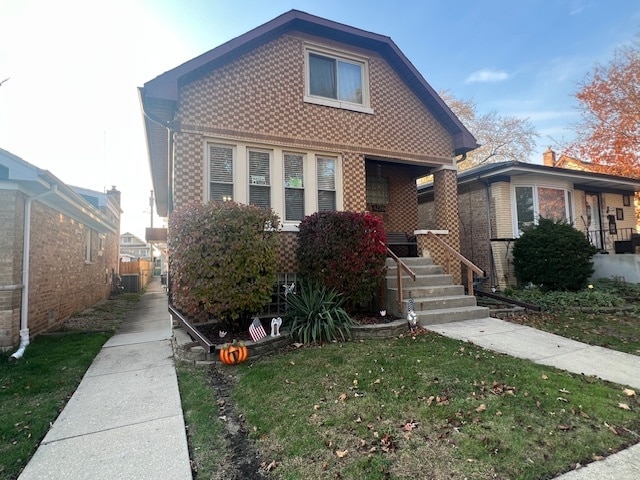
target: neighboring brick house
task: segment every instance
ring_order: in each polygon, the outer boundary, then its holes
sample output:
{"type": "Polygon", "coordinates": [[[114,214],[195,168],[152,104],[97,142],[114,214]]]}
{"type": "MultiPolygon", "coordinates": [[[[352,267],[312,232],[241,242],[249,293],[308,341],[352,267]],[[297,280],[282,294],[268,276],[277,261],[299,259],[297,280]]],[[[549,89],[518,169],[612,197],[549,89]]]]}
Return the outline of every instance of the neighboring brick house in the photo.
{"type": "Polygon", "coordinates": [[[23,344],[31,337],[58,325],[71,315],[109,297],[113,273],[117,272],[119,251],[120,193],[115,188],[105,193],[67,186],[48,171],[39,168],[0,148],[0,349],[12,348],[20,339],[23,344]]]}
{"type": "MultiPolygon", "coordinates": [[[[637,235],[633,199],[634,193],[640,190],[640,181],[623,177],[555,167],[550,165],[550,151],[545,153],[545,166],[514,161],[483,165],[458,173],[458,193],[461,253],[488,273],[484,288],[494,287],[501,289],[516,282],[511,259],[511,250],[514,240],[522,233],[522,228],[535,223],[540,216],[567,220],[585,235],[601,252],[609,254],[622,253],[629,250],[633,236],[637,235]]],[[[434,228],[434,219],[433,183],[425,183],[418,188],[420,228],[434,228]]]]}
{"type": "Polygon", "coordinates": [[[168,216],[174,208],[188,203],[215,200],[231,200],[273,208],[282,220],[279,272],[296,272],[295,251],[297,226],[304,216],[323,210],[373,211],[381,216],[387,231],[414,233],[418,226],[417,177],[434,174],[438,208],[435,229],[448,232],[444,240],[457,249],[458,235],[455,158],[477,147],[477,142],[390,38],[292,10],[261,26],[156,77],[139,89],[157,210],[161,216],[168,216]]]}

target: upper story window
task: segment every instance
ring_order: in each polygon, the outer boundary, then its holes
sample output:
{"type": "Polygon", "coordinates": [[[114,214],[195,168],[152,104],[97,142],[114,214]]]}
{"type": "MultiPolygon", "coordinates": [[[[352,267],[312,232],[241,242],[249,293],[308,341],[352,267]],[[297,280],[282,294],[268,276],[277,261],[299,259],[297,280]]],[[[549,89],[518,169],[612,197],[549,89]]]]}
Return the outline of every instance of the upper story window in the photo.
{"type": "Polygon", "coordinates": [[[305,101],[318,104],[370,113],[374,113],[369,104],[368,73],[368,64],[365,59],[318,50],[306,50],[306,66],[307,72],[305,101]]]}
{"type": "Polygon", "coordinates": [[[215,145],[211,144],[209,147],[209,170],[210,192],[210,200],[225,201],[229,201],[233,200],[233,177],[234,151],[233,147],[220,145],[215,145]]]}

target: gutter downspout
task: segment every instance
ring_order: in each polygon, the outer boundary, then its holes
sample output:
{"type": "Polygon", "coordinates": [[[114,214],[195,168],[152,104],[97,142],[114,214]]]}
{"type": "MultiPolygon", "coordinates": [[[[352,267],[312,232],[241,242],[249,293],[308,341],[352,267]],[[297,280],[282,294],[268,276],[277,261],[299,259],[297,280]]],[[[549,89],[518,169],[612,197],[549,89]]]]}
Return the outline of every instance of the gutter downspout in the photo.
{"type": "Polygon", "coordinates": [[[28,316],[29,294],[30,253],[31,217],[31,206],[34,201],[41,199],[57,192],[57,184],[52,184],[49,190],[37,195],[27,198],[25,205],[23,233],[23,260],[22,265],[23,269],[21,307],[20,336],[20,343],[17,351],[12,354],[10,358],[16,360],[20,359],[23,355],[26,348],[30,343],[29,339],[28,316]]]}

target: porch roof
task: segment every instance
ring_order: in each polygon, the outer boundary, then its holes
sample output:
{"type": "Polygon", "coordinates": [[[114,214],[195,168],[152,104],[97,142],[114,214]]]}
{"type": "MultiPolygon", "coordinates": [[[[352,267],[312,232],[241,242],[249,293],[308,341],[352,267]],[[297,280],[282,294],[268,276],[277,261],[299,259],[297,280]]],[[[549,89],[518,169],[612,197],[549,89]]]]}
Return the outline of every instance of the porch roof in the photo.
{"type": "Polygon", "coordinates": [[[147,144],[158,214],[162,216],[167,216],[169,197],[168,185],[169,181],[168,159],[170,145],[168,132],[172,125],[177,104],[179,88],[183,85],[203,76],[263,44],[289,31],[298,31],[378,52],[391,66],[451,135],[456,155],[461,155],[478,147],[477,141],[389,37],[362,30],[296,10],[291,10],[268,22],[146,82],[143,87],[138,89],[144,121],[147,144]]]}
{"type": "MultiPolygon", "coordinates": [[[[575,189],[587,191],[615,193],[626,195],[632,195],[636,192],[640,192],[640,179],[631,178],[599,173],[561,168],[515,161],[508,161],[484,165],[459,172],[457,177],[458,185],[461,185],[477,181],[493,182],[500,181],[509,181],[514,177],[533,174],[563,179],[572,183],[575,189]]],[[[426,183],[418,187],[418,196],[423,195],[433,189],[433,183],[426,183]]]]}

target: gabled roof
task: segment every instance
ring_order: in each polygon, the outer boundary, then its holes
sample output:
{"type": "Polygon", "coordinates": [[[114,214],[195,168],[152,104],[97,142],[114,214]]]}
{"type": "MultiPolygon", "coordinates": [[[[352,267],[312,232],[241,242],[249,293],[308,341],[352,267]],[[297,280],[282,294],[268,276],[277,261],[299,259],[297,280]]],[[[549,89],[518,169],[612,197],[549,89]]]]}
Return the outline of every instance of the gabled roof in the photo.
{"type": "MultiPolygon", "coordinates": [[[[117,229],[117,225],[101,211],[94,203],[87,200],[82,194],[75,191],[73,187],[67,185],[48,171],[41,169],[6,150],[0,149],[0,189],[3,183],[8,187],[13,185],[29,196],[33,196],[51,192],[47,196],[43,196],[40,200],[41,202],[97,231],[115,233],[117,229]]],[[[78,189],[84,193],[92,192],[93,197],[102,197],[95,200],[99,203],[105,201],[108,195],[85,189],[78,189]]]]}
{"type": "Polygon", "coordinates": [[[289,31],[297,31],[378,52],[391,66],[422,102],[452,136],[455,154],[461,155],[478,147],[477,141],[389,37],[359,29],[296,10],[291,10],[268,22],[146,82],[139,92],[144,119],[153,180],[159,214],[165,216],[168,198],[167,187],[168,170],[160,163],[168,158],[166,129],[171,124],[180,86],[203,76],[263,44],[289,31]]]}
{"type": "MultiPolygon", "coordinates": [[[[487,182],[502,181],[520,176],[533,174],[563,179],[572,183],[575,189],[587,191],[617,193],[628,195],[632,195],[640,190],[640,179],[636,179],[587,171],[553,167],[537,164],[533,164],[516,161],[506,161],[492,164],[487,164],[459,172],[457,177],[458,185],[479,181],[487,182]]],[[[426,183],[418,187],[418,195],[430,192],[433,188],[433,183],[426,183]]]]}

